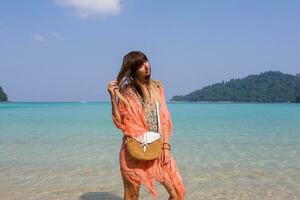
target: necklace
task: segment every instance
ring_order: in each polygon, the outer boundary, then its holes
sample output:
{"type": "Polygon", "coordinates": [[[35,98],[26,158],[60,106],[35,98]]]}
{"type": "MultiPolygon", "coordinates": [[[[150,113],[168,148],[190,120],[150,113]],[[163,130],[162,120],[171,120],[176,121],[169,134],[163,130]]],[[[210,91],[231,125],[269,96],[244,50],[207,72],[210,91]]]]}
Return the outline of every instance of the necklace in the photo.
{"type": "Polygon", "coordinates": [[[156,119],[157,114],[155,108],[153,107],[153,103],[149,102],[147,104],[147,108],[151,111],[147,112],[147,122],[149,130],[152,131],[157,132],[158,125],[157,122],[157,117],[156,119]]]}

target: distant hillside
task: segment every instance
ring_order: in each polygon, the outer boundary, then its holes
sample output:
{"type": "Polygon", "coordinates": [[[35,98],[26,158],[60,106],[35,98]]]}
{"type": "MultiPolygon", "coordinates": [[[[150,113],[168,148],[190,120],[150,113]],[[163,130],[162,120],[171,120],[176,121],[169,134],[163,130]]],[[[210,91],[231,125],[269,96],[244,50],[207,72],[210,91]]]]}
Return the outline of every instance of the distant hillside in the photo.
{"type": "Polygon", "coordinates": [[[192,92],[186,95],[176,95],[172,97],[171,101],[221,101],[244,102],[295,102],[300,103],[300,74],[294,75],[289,74],[285,74],[279,71],[267,71],[256,75],[250,75],[244,78],[240,79],[231,79],[230,81],[213,84],[192,92]]]}
{"type": "Polygon", "coordinates": [[[8,101],[7,96],[4,91],[3,92],[1,85],[0,87],[0,102],[3,101],[8,101]]]}

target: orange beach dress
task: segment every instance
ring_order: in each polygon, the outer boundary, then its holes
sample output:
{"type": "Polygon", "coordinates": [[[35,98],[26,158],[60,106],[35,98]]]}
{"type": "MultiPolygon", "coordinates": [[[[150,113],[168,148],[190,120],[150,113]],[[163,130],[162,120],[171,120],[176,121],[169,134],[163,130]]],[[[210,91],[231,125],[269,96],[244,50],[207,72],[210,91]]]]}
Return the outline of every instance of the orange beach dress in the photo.
{"type": "MultiPolygon", "coordinates": [[[[128,89],[124,95],[130,106],[125,106],[124,102],[120,100],[117,103],[122,120],[120,124],[112,114],[112,118],[116,127],[122,130],[123,136],[121,148],[119,154],[120,171],[127,180],[136,186],[140,186],[141,182],[145,185],[149,192],[153,197],[157,197],[158,194],[154,186],[154,181],[164,182],[165,181],[171,182],[178,194],[178,200],[184,200],[185,192],[185,188],[174,158],[171,152],[170,155],[170,161],[166,164],[162,166],[162,155],[155,160],[147,161],[138,161],[133,159],[129,154],[124,143],[127,137],[134,137],[142,135],[145,132],[150,130],[157,131],[156,121],[148,121],[150,120],[154,120],[157,114],[155,111],[155,105],[153,108],[153,116],[147,116],[140,102],[137,97],[131,89],[128,89]]],[[[167,107],[164,93],[164,89],[161,85],[160,94],[160,102],[159,107],[161,127],[161,134],[167,134],[171,137],[173,130],[173,126],[170,114],[167,107]]]]}

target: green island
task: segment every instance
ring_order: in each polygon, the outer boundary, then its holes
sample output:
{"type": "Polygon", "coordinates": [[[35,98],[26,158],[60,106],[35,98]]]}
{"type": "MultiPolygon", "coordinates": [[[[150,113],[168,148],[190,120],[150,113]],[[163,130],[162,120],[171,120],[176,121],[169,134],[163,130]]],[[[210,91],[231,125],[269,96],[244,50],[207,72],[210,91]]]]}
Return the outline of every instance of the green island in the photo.
{"type": "Polygon", "coordinates": [[[1,86],[0,87],[0,102],[4,101],[8,101],[7,95],[6,94],[3,90],[1,86]]]}
{"type": "Polygon", "coordinates": [[[218,101],[233,102],[247,102],[270,103],[281,103],[285,102],[294,103],[300,103],[300,74],[293,75],[280,72],[281,71],[266,71],[256,75],[249,75],[246,77],[239,79],[231,79],[228,81],[224,81],[210,85],[209,85],[185,95],[176,95],[171,98],[171,101],[186,101],[190,102],[203,101],[210,101],[214,102],[218,101]]]}

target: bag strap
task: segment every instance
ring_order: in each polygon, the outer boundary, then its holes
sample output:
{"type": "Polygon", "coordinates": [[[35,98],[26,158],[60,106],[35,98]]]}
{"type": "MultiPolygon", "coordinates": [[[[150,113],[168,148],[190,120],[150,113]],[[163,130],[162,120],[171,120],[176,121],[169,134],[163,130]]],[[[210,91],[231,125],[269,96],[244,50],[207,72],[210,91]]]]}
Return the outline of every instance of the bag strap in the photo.
{"type": "Polygon", "coordinates": [[[161,128],[160,119],[160,115],[158,102],[156,99],[156,107],[157,113],[158,127],[158,132],[161,133],[161,128]]]}

